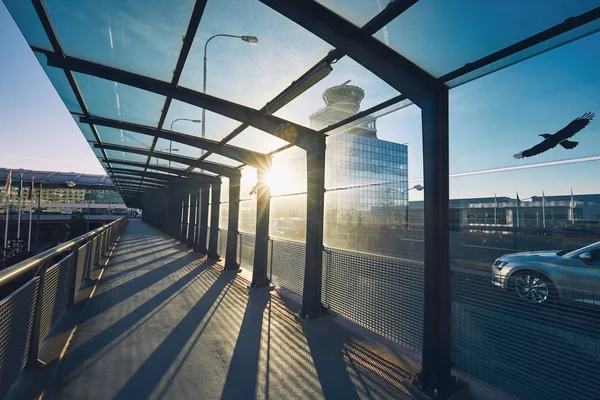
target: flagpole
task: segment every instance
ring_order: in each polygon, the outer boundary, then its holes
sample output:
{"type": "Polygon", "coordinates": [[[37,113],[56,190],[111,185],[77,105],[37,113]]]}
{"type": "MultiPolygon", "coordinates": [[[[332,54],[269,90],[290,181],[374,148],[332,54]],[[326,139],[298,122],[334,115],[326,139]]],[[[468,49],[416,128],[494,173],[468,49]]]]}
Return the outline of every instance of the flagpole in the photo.
{"type": "Polygon", "coordinates": [[[29,205],[29,219],[28,240],[28,252],[32,251],[31,250],[31,243],[32,223],[33,201],[33,194],[35,186],[34,184],[35,178],[36,177],[33,177],[31,187],[28,195],[29,205]]]}
{"type": "Polygon", "coordinates": [[[520,226],[519,221],[519,212],[520,200],[517,191],[517,196],[516,203],[517,207],[516,208],[516,217],[517,227],[519,227],[520,226]]]}
{"type": "Polygon", "coordinates": [[[494,199],[494,224],[497,225],[497,209],[498,205],[496,193],[495,192],[494,199]]]}
{"type": "Polygon", "coordinates": [[[12,169],[10,169],[6,179],[5,187],[6,201],[6,215],[5,222],[4,249],[8,248],[7,247],[8,241],[9,214],[10,202],[11,189],[12,185],[12,169]]]}
{"type": "Polygon", "coordinates": [[[20,186],[19,184],[18,197],[18,221],[17,234],[17,238],[18,242],[20,240],[21,226],[21,219],[22,201],[21,201],[23,182],[23,176],[21,173],[20,186]]]}
{"type": "Polygon", "coordinates": [[[545,195],[543,190],[542,193],[542,216],[543,228],[546,228],[545,208],[545,195]]]}
{"type": "Polygon", "coordinates": [[[39,182],[38,199],[38,207],[36,212],[37,216],[36,223],[36,233],[34,246],[34,250],[37,255],[39,240],[40,216],[41,212],[41,208],[42,188],[42,182],[39,182]]]}

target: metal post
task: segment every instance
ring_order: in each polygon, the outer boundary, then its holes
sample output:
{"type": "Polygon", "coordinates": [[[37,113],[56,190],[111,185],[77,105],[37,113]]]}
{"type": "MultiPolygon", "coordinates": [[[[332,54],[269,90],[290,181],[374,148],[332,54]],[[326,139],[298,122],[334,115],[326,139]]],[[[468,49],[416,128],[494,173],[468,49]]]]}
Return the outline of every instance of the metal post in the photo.
{"type": "Polygon", "coordinates": [[[257,204],[255,246],[253,270],[251,287],[261,287],[269,285],[270,282],[267,276],[267,265],[269,233],[270,205],[270,188],[267,179],[267,175],[269,171],[270,167],[257,170],[257,184],[256,188],[257,196],[257,204]]]}
{"type": "Polygon", "coordinates": [[[190,195],[189,214],[189,233],[187,241],[188,247],[196,248],[197,244],[198,237],[197,232],[198,228],[197,217],[198,200],[199,200],[198,190],[196,190],[190,195]]]}
{"type": "Polygon", "coordinates": [[[45,285],[46,271],[50,264],[49,260],[44,262],[38,273],[39,275],[39,280],[38,291],[36,299],[32,329],[30,340],[30,344],[29,355],[27,365],[27,369],[36,369],[44,366],[46,364],[39,359],[40,332],[43,303],[43,294],[45,285]]]}
{"type": "Polygon", "coordinates": [[[40,231],[40,216],[42,211],[41,207],[42,187],[42,182],[39,183],[38,196],[38,205],[36,219],[36,230],[34,246],[34,253],[37,254],[38,252],[39,237],[40,231]]]}
{"type": "Polygon", "coordinates": [[[314,143],[311,149],[307,151],[307,224],[305,270],[302,305],[299,317],[306,319],[313,319],[328,313],[321,301],[323,237],[325,166],[326,145],[324,137],[314,139],[314,143]]]}
{"type": "Polygon", "coordinates": [[[200,212],[199,225],[199,237],[197,245],[197,251],[201,254],[205,254],[209,251],[206,247],[206,241],[208,233],[208,207],[209,199],[209,186],[206,185],[201,187],[200,203],[200,207],[199,214],[200,212]]]}
{"type": "Polygon", "coordinates": [[[208,253],[208,258],[212,260],[216,260],[219,258],[218,249],[218,234],[219,230],[220,210],[221,186],[220,184],[213,184],[211,192],[211,210],[210,233],[208,253]]]}
{"type": "Polygon", "coordinates": [[[241,175],[229,177],[229,209],[228,226],[227,243],[225,269],[228,270],[238,270],[239,266],[236,259],[238,230],[240,198],[240,191],[241,175]]]}
{"type": "Polygon", "coordinates": [[[91,204],[91,200],[92,190],[90,185],[89,187],[88,201],[87,218],[87,232],[90,232],[90,214],[91,204]]]}
{"type": "Polygon", "coordinates": [[[190,195],[188,193],[184,193],[182,201],[181,223],[180,242],[185,242],[187,239],[188,230],[189,208],[189,199],[190,195]]]}
{"type": "Polygon", "coordinates": [[[427,189],[424,196],[425,249],[424,254],[424,315],[422,365],[422,370],[418,377],[424,390],[429,393],[437,391],[439,399],[443,399],[456,390],[456,383],[451,374],[451,308],[449,254],[449,140],[448,136],[449,124],[448,91],[440,89],[421,107],[422,121],[424,184],[427,189]]]}

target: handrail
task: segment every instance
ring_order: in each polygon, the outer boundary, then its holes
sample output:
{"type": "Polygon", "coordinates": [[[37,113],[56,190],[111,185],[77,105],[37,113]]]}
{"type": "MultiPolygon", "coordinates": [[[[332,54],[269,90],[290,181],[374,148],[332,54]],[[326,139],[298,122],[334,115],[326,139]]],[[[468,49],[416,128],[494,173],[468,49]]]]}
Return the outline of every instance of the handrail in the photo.
{"type": "Polygon", "coordinates": [[[30,272],[47,260],[52,258],[64,252],[77,245],[77,244],[103,232],[120,221],[127,217],[123,217],[102,226],[94,230],[45,251],[29,258],[3,270],[0,273],[0,288],[6,285],[20,277],[30,272]]]}

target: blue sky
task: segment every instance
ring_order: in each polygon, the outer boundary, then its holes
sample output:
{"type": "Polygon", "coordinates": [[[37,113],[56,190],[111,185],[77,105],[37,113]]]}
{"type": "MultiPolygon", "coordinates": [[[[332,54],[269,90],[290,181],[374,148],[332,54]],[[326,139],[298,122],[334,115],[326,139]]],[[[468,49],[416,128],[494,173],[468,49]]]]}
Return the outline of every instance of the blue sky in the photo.
{"type": "MultiPolygon", "coordinates": [[[[542,193],[553,194],[600,192],[597,178],[598,160],[536,167],[540,163],[582,159],[600,155],[600,116],[574,138],[581,144],[573,150],[556,148],[532,159],[514,160],[511,155],[539,143],[541,133],[553,133],[587,111],[600,112],[600,34],[595,34],[455,88],[450,91],[451,173],[462,175],[451,179],[451,197],[513,196],[518,190],[522,198],[542,193]],[[529,168],[482,174],[477,171],[524,166],[529,168]]],[[[201,91],[203,45],[212,34],[223,33],[258,36],[257,47],[232,38],[217,38],[209,44],[207,92],[258,109],[329,51],[332,47],[255,0],[212,0],[208,4],[179,84],[201,91]]],[[[0,68],[0,93],[11,93],[0,97],[0,137],[4,143],[0,152],[0,166],[102,173],[99,163],[4,7],[0,5],[0,45],[7,55],[0,68]]],[[[520,1],[512,0],[500,7],[471,0],[453,8],[438,0],[422,0],[376,36],[436,76],[561,21],[567,16],[587,11],[599,2],[587,0],[567,5],[561,0],[550,0],[544,9],[529,10],[520,1]],[[536,19],[530,22],[527,16],[536,11],[536,19]],[[474,38],[472,32],[477,28],[481,34],[474,38]]],[[[180,1],[175,8],[158,1],[151,7],[140,7],[138,2],[91,2],[46,0],[46,5],[66,53],[169,81],[180,47],[192,1],[180,1]]],[[[76,80],[91,111],[99,115],[156,126],[164,98],[147,92],[76,73],[76,80]]],[[[341,59],[329,76],[278,112],[279,116],[308,126],[310,114],[324,106],[321,96],[325,89],[349,80],[366,90],[363,109],[395,96],[399,93],[348,57],[341,59]]],[[[379,138],[409,144],[409,178],[416,184],[422,176],[420,110],[414,105],[377,119],[379,138]]],[[[376,14],[385,1],[321,0],[358,24],[376,14]]],[[[231,143],[264,152],[278,148],[283,142],[265,133],[250,128],[231,143]]],[[[239,124],[235,121],[209,112],[206,118],[208,138],[221,139],[239,124]]],[[[149,148],[148,138],[111,130],[100,131],[103,140],[149,148]]],[[[166,118],[166,124],[180,117],[200,118],[201,109],[174,101],[166,118]]],[[[71,111],[79,108],[67,91],[62,73],[44,66],[71,111]]],[[[41,47],[47,46],[37,26],[28,26],[27,38],[41,47]]],[[[4,0],[26,20],[30,2],[4,0]]],[[[200,124],[177,122],[176,130],[199,136],[200,124]]],[[[178,145],[180,155],[199,156],[199,150],[178,145]]],[[[418,199],[423,194],[412,190],[410,199],[418,199]]],[[[168,142],[159,142],[158,148],[168,147],[168,142]]]]}

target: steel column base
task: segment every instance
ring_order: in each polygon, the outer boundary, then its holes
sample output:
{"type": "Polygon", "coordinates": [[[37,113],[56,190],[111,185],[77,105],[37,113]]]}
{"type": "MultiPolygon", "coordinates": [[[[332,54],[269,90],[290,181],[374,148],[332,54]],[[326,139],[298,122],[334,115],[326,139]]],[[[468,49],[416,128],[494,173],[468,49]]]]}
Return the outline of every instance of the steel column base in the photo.
{"type": "Polygon", "coordinates": [[[27,366],[26,364],[26,369],[31,370],[39,370],[45,368],[47,364],[43,361],[39,359],[37,359],[33,361],[28,361],[27,366]]]}
{"type": "Polygon", "coordinates": [[[269,291],[273,291],[275,290],[275,286],[269,281],[262,285],[257,285],[251,284],[247,286],[248,289],[253,290],[265,290],[268,288],[269,291]]]}
{"type": "Polygon", "coordinates": [[[470,399],[470,387],[468,383],[461,381],[457,377],[452,376],[450,381],[445,383],[444,385],[439,385],[439,389],[433,390],[423,386],[421,373],[416,373],[412,378],[413,382],[416,386],[420,387],[423,392],[435,399],[444,400],[465,400],[470,399]]]}
{"type": "Polygon", "coordinates": [[[323,307],[321,312],[318,314],[310,316],[306,315],[303,315],[300,313],[295,316],[296,321],[302,324],[319,321],[332,319],[338,315],[325,307],[323,307]]]}

